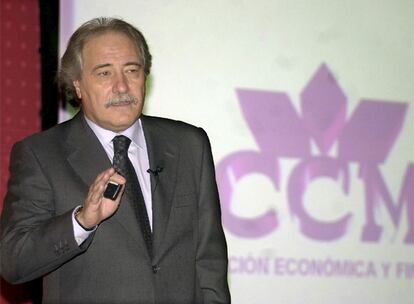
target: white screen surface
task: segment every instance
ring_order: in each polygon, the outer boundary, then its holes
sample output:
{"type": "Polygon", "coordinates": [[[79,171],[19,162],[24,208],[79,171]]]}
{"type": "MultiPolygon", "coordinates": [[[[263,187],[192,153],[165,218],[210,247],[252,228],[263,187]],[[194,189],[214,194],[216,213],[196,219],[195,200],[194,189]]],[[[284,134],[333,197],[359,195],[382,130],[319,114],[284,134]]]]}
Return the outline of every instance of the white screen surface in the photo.
{"type": "Polygon", "coordinates": [[[182,120],[203,127],[209,135],[215,160],[222,203],[223,221],[229,248],[230,267],[229,278],[233,303],[412,303],[414,276],[414,176],[414,112],[413,108],[414,92],[414,5],[412,1],[253,1],[115,1],[61,1],[61,50],[65,47],[68,36],[82,23],[96,16],[120,17],[138,27],[146,37],[153,57],[149,91],[144,113],[182,120]]]}

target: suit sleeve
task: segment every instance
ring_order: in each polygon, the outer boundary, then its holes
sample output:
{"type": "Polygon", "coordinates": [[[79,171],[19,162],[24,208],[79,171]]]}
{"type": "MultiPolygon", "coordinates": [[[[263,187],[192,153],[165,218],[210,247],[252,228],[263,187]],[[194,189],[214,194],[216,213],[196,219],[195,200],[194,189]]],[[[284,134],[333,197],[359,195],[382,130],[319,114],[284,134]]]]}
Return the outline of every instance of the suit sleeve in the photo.
{"type": "Polygon", "coordinates": [[[72,209],[63,214],[55,215],[53,188],[42,170],[42,166],[35,154],[25,142],[20,142],[13,147],[10,162],[10,178],[1,218],[0,233],[1,273],[2,277],[12,283],[22,283],[43,276],[85,250],[87,244],[79,247],[74,239],[71,215],[72,209]]]}
{"type": "Polygon", "coordinates": [[[210,144],[206,133],[202,130],[203,138],[202,161],[200,175],[199,201],[198,212],[199,223],[198,224],[199,234],[197,250],[196,267],[197,274],[202,292],[204,303],[230,303],[230,295],[227,280],[227,269],[228,265],[227,248],[226,242],[221,222],[221,213],[218,192],[215,177],[214,164],[211,152],[210,144]]]}

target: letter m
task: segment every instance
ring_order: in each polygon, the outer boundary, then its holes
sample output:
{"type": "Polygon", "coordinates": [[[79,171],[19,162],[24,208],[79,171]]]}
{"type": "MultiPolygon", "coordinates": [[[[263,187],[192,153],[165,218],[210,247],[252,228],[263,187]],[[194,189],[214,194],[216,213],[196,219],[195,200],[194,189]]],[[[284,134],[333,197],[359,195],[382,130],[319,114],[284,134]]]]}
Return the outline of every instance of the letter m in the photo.
{"type": "Polygon", "coordinates": [[[397,202],[394,201],[382,176],[377,166],[373,165],[366,165],[361,167],[361,177],[365,184],[366,208],[366,222],[363,229],[362,238],[363,241],[368,241],[375,242],[379,240],[381,236],[383,228],[376,222],[375,212],[379,207],[381,202],[385,204],[385,206],[396,229],[399,227],[403,213],[404,206],[408,217],[408,231],[405,237],[404,242],[408,244],[414,244],[414,163],[411,163],[407,169],[401,185],[399,197],[397,202]]]}

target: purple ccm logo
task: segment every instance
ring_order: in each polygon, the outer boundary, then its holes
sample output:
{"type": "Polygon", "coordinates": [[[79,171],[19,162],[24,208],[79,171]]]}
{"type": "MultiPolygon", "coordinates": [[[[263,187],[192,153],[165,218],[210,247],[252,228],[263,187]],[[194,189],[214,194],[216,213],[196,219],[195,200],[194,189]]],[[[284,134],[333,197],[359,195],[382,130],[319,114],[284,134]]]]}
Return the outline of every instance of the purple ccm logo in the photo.
{"type": "Polygon", "coordinates": [[[347,120],[347,98],[327,66],[323,63],[300,96],[302,115],[298,114],[287,94],[283,92],[278,92],[238,89],[237,94],[246,120],[259,147],[259,151],[239,151],[225,157],[217,166],[217,176],[222,204],[223,225],[233,234],[245,238],[258,238],[273,232],[278,229],[279,224],[277,211],[270,209],[260,216],[252,218],[239,217],[231,212],[231,204],[237,203],[232,200],[237,181],[250,174],[262,174],[270,179],[276,191],[280,191],[281,172],[280,159],[285,158],[300,159],[289,175],[283,173],[283,178],[287,178],[287,197],[290,214],[299,220],[301,233],[311,239],[319,241],[330,241],[339,239],[347,233],[353,215],[350,211],[334,221],[324,221],[311,214],[304,208],[304,195],[308,187],[319,178],[329,178],[340,184],[344,195],[350,194],[350,163],[356,164],[359,169],[359,176],[365,192],[365,201],[360,202],[365,205],[364,223],[361,234],[361,242],[380,242],[383,229],[377,210],[382,206],[389,215],[396,231],[406,215],[409,230],[404,234],[404,243],[414,245],[414,163],[409,163],[400,186],[398,199],[393,198],[380,170],[380,165],[386,161],[401,131],[407,110],[407,103],[381,101],[377,100],[361,100],[347,120]],[[315,143],[320,153],[316,156],[311,154],[311,138],[315,143]],[[332,157],[328,154],[334,143],[337,143],[337,157],[332,157]]]}

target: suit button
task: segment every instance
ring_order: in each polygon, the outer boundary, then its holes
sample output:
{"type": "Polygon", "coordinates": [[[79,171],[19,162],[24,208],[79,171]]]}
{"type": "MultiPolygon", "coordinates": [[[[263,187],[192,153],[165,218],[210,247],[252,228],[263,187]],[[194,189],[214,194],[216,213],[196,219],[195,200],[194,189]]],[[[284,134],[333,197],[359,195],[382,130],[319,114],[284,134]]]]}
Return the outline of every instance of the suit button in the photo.
{"type": "Polygon", "coordinates": [[[158,273],[157,272],[160,268],[158,265],[153,265],[152,268],[154,274],[158,273]]]}

